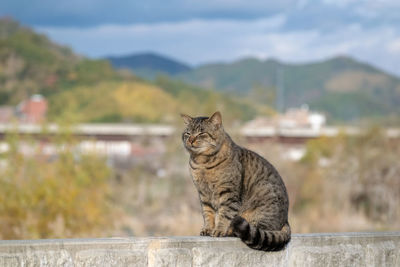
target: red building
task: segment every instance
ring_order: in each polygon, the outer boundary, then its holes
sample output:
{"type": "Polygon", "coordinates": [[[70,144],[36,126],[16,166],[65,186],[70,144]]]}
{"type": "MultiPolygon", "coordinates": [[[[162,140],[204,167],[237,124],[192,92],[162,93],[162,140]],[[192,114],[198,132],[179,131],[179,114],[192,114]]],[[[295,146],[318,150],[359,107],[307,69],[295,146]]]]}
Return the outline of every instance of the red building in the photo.
{"type": "Polygon", "coordinates": [[[43,96],[39,95],[33,95],[30,99],[22,101],[17,107],[17,114],[21,122],[30,123],[39,123],[45,120],[48,107],[48,105],[47,101],[43,96]]]}

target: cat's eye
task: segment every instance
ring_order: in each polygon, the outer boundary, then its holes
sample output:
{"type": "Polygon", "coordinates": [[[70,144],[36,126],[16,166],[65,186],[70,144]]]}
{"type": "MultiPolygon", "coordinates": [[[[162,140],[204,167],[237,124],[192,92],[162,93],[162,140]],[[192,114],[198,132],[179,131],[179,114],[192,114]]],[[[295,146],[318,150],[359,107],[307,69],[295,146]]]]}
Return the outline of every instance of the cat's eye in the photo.
{"type": "Polygon", "coordinates": [[[198,136],[201,138],[205,138],[209,135],[206,133],[200,133],[198,136]]]}
{"type": "Polygon", "coordinates": [[[185,132],[184,135],[186,137],[190,136],[190,133],[189,132],[185,132]]]}

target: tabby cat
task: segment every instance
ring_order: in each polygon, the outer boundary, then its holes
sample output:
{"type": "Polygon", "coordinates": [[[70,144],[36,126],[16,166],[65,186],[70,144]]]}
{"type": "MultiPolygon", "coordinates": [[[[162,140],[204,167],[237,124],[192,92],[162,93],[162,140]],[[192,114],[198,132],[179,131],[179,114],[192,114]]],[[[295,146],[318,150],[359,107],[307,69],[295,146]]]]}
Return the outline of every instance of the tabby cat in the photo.
{"type": "Polygon", "coordinates": [[[192,117],[181,114],[186,126],[182,135],[182,139],[185,147],[190,154],[189,168],[195,185],[199,193],[204,222],[200,235],[217,237],[230,236],[238,237],[251,248],[267,251],[282,249],[290,240],[291,231],[288,222],[288,197],[285,186],[277,170],[265,159],[254,152],[236,145],[224,130],[220,112],[216,112],[210,117],[192,117]]]}

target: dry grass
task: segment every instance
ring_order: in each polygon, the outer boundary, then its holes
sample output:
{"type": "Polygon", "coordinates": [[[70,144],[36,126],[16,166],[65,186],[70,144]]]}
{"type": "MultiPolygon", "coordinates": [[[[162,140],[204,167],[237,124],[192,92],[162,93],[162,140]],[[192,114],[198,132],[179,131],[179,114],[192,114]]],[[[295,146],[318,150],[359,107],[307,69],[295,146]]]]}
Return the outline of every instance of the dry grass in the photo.
{"type": "MultiPolygon", "coordinates": [[[[384,145],[388,141],[371,133],[356,140],[341,137],[335,140],[324,139],[313,141],[315,143],[308,146],[308,154],[302,162],[290,162],[282,156],[287,147],[274,144],[244,145],[266,157],[280,172],[288,189],[290,201],[290,211],[289,218],[293,231],[297,233],[318,232],[367,231],[395,230],[400,228],[400,214],[398,206],[400,199],[400,165],[395,159],[400,153],[395,146],[384,145]],[[314,153],[318,158],[328,156],[329,166],[322,167],[311,159],[310,153],[314,153]],[[358,156],[372,154],[365,162],[358,156]],[[362,150],[370,151],[368,153],[357,153],[362,150]],[[362,196],[369,201],[363,200],[362,196]]],[[[190,178],[187,168],[188,157],[178,143],[170,144],[167,154],[150,162],[144,162],[123,175],[123,179],[113,185],[116,206],[121,209],[121,218],[115,235],[157,236],[162,235],[198,235],[202,224],[198,196],[190,178]],[[165,168],[166,176],[162,178],[156,176],[157,168],[165,168]],[[162,162],[163,166],[149,167],[155,162],[162,162]]]]}
{"type": "MultiPolygon", "coordinates": [[[[30,196],[34,188],[50,188],[44,193],[50,201],[47,208],[53,210],[51,214],[45,210],[43,214],[51,215],[45,223],[35,223],[45,217],[36,211],[39,206],[20,201],[21,197],[15,194],[16,190],[7,190],[2,187],[9,196],[4,193],[0,199],[0,216],[3,220],[1,238],[13,238],[26,239],[31,238],[109,236],[175,236],[198,235],[203,223],[197,192],[191,180],[188,170],[188,156],[183,149],[178,137],[167,140],[163,145],[162,154],[151,158],[135,159],[130,167],[119,168],[112,171],[111,179],[102,178],[107,184],[102,183],[95,187],[79,187],[82,177],[103,177],[108,169],[99,161],[97,166],[93,160],[77,163],[72,159],[56,166],[56,162],[48,162],[44,165],[35,165],[38,161],[31,159],[28,164],[13,165],[16,170],[34,169],[40,175],[34,178],[32,170],[29,177],[13,170],[14,180],[7,181],[34,181],[43,175],[51,186],[19,185],[27,189],[19,194],[30,196]],[[75,180],[85,199],[93,195],[93,201],[87,201],[77,205],[64,189],[75,180]],[[90,230],[96,229],[95,221],[90,225],[85,223],[89,215],[104,204],[108,206],[108,214],[96,214],[95,219],[103,224],[94,232],[90,230]],[[49,170],[59,170],[63,173],[63,179],[55,179],[49,170]],[[52,187],[61,188],[60,193],[50,191],[52,187]],[[7,223],[15,228],[4,228],[7,223]],[[18,210],[15,216],[9,210],[18,210]],[[79,229],[72,228],[70,224],[77,225],[79,229]],[[75,223],[80,218],[83,223],[75,223]]],[[[265,157],[278,169],[287,187],[290,201],[289,219],[294,233],[321,232],[399,230],[400,226],[400,166],[398,159],[400,152],[400,145],[384,138],[379,131],[375,129],[362,136],[355,138],[342,136],[333,139],[321,138],[308,143],[306,156],[299,162],[288,161],[284,156],[287,147],[273,143],[257,144],[247,144],[234,136],[238,143],[254,150],[265,157]],[[325,162],[322,166],[321,159],[325,162]]],[[[155,144],[145,143],[150,146],[155,144]]]]}

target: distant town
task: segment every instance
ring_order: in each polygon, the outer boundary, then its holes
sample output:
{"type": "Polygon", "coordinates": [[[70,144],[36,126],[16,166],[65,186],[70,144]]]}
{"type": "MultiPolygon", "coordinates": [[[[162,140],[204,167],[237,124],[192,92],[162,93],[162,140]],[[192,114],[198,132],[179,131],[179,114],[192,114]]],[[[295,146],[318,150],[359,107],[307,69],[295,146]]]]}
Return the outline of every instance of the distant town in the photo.
{"type": "MultiPolygon", "coordinates": [[[[150,157],[164,153],[166,140],[177,133],[175,128],[170,125],[152,124],[88,123],[73,126],[71,132],[79,141],[76,149],[84,153],[94,153],[112,158],[141,158],[150,157]]],[[[349,126],[341,127],[327,126],[325,114],[311,111],[306,104],[298,108],[288,109],[285,113],[270,117],[258,117],[248,122],[241,127],[238,134],[247,143],[262,143],[267,142],[278,143],[286,147],[286,157],[290,160],[298,161],[304,154],[306,141],[312,139],[324,136],[333,137],[341,133],[352,135],[360,134],[361,129],[349,126]]],[[[46,155],[53,155],[57,153],[57,148],[48,137],[62,132],[60,127],[53,123],[44,124],[48,108],[47,100],[42,95],[34,95],[15,106],[0,106],[0,140],[5,138],[6,134],[13,132],[21,136],[31,136],[40,142],[40,153],[46,155]]],[[[27,155],[37,153],[28,142],[20,142],[20,150],[27,155]]],[[[386,133],[389,138],[400,139],[400,129],[394,128],[387,128],[386,133]]],[[[0,153],[4,153],[9,149],[5,142],[0,141],[0,153]]]]}

